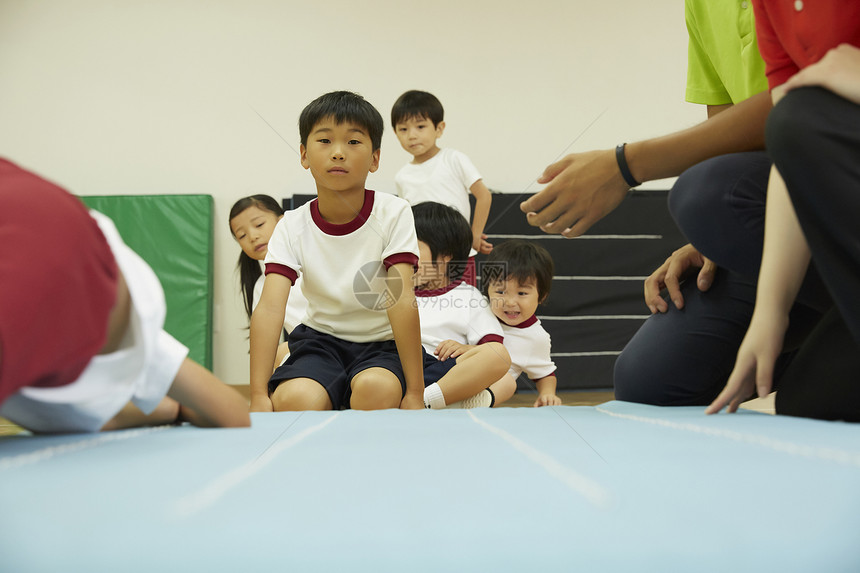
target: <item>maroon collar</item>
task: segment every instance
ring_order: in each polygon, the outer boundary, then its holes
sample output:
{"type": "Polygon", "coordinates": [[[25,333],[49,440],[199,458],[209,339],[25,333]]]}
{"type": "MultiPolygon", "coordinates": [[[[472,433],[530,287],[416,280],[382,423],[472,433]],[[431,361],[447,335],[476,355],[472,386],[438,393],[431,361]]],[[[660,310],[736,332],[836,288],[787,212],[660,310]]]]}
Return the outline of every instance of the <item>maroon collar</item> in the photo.
{"type": "Polygon", "coordinates": [[[429,290],[421,290],[415,289],[415,297],[430,297],[439,296],[448,292],[452,290],[458,286],[463,282],[462,279],[451,283],[447,286],[439,289],[429,290]]]}
{"type": "Polygon", "coordinates": [[[351,221],[343,224],[334,224],[326,221],[319,212],[318,199],[314,199],[310,205],[310,210],[312,218],[315,224],[320,230],[329,235],[341,236],[350,234],[358,229],[368,220],[373,207],[375,195],[373,190],[365,190],[364,202],[361,209],[351,221]]]}
{"type": "Polygon", "coordinates": [[[511,328],[515,328],[524,329],[529,327],[535,324],[538,320],[535,314],[530,317],[523,322],[517,325],[506,325],[511,328]]]}

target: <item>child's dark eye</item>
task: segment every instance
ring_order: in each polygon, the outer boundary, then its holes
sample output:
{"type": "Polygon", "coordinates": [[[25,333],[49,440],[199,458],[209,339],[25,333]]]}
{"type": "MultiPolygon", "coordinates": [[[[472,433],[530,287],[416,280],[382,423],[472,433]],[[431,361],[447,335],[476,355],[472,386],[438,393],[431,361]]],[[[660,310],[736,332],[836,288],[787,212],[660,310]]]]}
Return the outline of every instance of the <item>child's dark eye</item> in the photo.
{"type": "Polygon", "coordinates": [[[330,140],[326,138],[323,138],[318,140],[319,143],[326,144],[330,143],[330,140]]]}

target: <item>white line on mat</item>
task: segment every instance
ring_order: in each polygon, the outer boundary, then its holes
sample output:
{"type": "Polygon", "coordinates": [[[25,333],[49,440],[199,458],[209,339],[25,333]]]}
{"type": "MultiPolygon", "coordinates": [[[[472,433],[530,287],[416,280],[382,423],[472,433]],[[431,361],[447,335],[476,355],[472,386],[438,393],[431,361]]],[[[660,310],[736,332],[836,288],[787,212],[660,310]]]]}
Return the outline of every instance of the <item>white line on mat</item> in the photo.
{"type": "Polygon", "coordinates": [[[284,451],[292,447],[323,428],[334,420],[340,413],[336,413],[319,424],[309,427],[286,440],[276,443],[257,458],[224,474],[212,481],[200,490],[177,500],[173,513],[176,517],[185,518],[197,513],[209,507],[215,503],[232,489],[259,472],[284,451]]]}
{"type": "Polygon", "coordinates": [[[596,406],[595,411],[614,417],[684,431],[722,438],[738,442],[759,446],[790,455],[828,461],[860,468],[860,453],[831,448],[807,446],[773,438],[764,435],[747,433],[686,423],[679,423],[668,420],[613,412],[596,406]]]}
{"type": "Polygon", "coordinates": [[[516,450],[541,467],[553,477],[597,507],[608,510],[613,504],[613,495],[608,489],[591,479],[582,475],[577,472],[566,467],[550,456],[534,448],[511,434],[480,419],[471,410],[467,412],[475,422],[492,433],[500,437],[508,443],[516,450]]]}

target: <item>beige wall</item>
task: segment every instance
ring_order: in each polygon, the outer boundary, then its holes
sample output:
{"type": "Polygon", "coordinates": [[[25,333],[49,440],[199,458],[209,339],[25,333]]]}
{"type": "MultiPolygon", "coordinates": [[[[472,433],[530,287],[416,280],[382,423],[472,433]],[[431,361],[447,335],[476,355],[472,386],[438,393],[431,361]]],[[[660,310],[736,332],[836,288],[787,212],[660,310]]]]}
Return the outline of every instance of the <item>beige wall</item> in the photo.
{"type": "MultiPolygon", "coordinates": [[[[246,194],[267,193],[277,197],[314,191],[312,178],[298,165],[297,117],[304,105],[327,90],[348,89],[363,93],[387,119],[394,99],[406,89],[426,89],[438,95],[445,106],[448,127],[441,143],[467,152],[493,189],[509,192],[536,191],[535,177],[562,152],[606,147],[687,126],[704,118],[704,111],[683,101],[687,48],[681,0],[536,0],[515,3],[462,0],[415,3],[392,0],[301,2],[250,0],[45,0],[0,0],[0,154],[82,194],[207,193],[215,197],[215,373],[230,383],[248,383],[247,333],[234,271],[238,250],[225,221],[233,201],[246,194]]],[[[395,171],[409,159],[389,130],[384,136],[381,169],[369,178],[369,187],[391,192],[395,171]]]]}

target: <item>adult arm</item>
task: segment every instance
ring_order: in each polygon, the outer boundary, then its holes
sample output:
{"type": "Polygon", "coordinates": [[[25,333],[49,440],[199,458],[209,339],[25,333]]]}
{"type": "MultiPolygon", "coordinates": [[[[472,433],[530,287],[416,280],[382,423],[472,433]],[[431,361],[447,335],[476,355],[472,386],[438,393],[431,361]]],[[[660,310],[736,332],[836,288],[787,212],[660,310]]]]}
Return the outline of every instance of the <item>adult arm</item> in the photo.
{"type": "MultiPolygon", "coordinates": [[[[545,188],[521,204],[521,210],[526,213],[529,224],[540,227],[544,232],[572,237],[580,235],[621,203],[630,188],[619,172],[614,149],[571,154],[546,168],[537,182],[548,184],[545,188]]],[[[711,116],[708,120],[690,128],[669,135],[633,143],[627,145],[625,155],[633,177],[641,182],[676,176],[688,168],[706,159],[728,153],[764,149],[764,127],[771,104],[770,93],[762,92],[711,116]]]]}
{"type": "Polygon", "coordinates": [[[788,323],[788,314],[799,290],[810,261],[810,251],[800,226],[784,182],[777,169],[772,167],[768,186],[764,246],[753,315],[747,332],[739,349],[735,366],[724,389],[706,410],[708,414],[716,413],[726,407],[728,412],[735,412],[742,401],[750,397],[756,388],[760,397],[765,396],[771,391],[774,365],[781,351],[784,336],[788,323]]]}
{"type": "Polygon", "coordinates": [[[272,411],[273,407],[268,394],[268,383],[272,373],[281,331],[283,324],[286,305],[291,286],[291,279],[276,273],[270,273],[266,277],[260,301],[252,314],[250,329],[250,402],[251,412],[272,411]]]}
{"type": "Polygon", "coordinates": [[[423,397],[424,387],[422,346],[421,342],[419,316],[412,287],[413,266],[409,263],[397,263],[388,268],[389,283],[402,284],[401,293],[393,305],[386,310],[393,332],[397,350],[403,370],[406,383],[406,391],[401,403],[401,409],[424,409],[423,397]]]}

